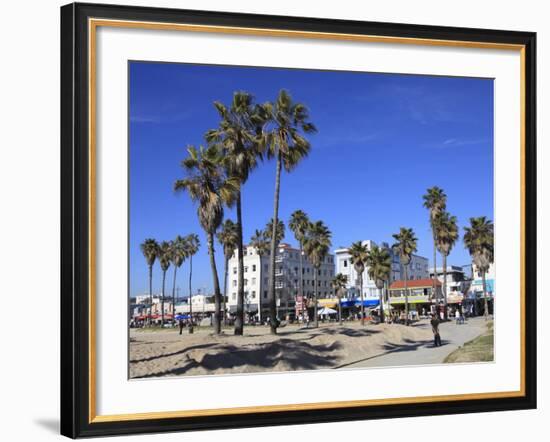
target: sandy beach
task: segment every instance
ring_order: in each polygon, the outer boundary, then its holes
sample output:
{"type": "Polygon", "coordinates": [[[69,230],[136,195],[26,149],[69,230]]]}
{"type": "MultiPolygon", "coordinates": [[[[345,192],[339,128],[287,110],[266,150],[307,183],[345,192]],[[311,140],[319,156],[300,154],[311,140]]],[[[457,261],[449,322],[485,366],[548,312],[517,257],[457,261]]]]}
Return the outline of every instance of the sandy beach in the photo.
{"type": "MultiPolygon", "coordinates": [[[[176,328],[163,331],[151,331],[136,329],[130,330],[130,378],[141,378],[188,375],[198,375],[320,369],[334,369],[358,366],[369,366],[363,362],[385,357],[386,365],[399,365],[399,353],[411,354],[414,349],[416,363],[422,364],[423,354],[429,354],[432,349],[432,332],[427,320],[423,320],[411,326],[382,324],[361,326],[359,322],[348,322],[341,326],[334,323],[321,325],[317,329],[290,325],[280,329],[277,336],[270,335],[268,327],[246,327],[244,336],[234,336],[229,328],[220,336],[213,335],[210,329],[203,328],[190,335],[186,329],[181,336],[176,328]]],[[[442,334],[445,345],[440,348],[436,361],[433,357],[424,363],[440,363],[445,356],[468,340],[472,339],[485,331],[484,321],[475,319],[460,327],[451,322],[442,325],[442,334]]]]}

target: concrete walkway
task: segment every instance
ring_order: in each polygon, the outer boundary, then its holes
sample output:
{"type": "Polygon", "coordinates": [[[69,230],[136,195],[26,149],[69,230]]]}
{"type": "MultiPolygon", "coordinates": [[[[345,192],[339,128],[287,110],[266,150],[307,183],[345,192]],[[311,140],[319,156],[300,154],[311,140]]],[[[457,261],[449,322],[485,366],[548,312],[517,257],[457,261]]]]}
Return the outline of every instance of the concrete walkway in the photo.
{"type": "MultiPolygon", "coordinates": [[[[468,320],[465,324],[456,325],[455,320],[440,324],[440,334],[443,344],[439,347],[434,347],[433,340],[417,341],[406,342],[399,345],[389,344],[385,344],[383,353],[336,367],[334,368],[348,368],[373,367],[439,364],[443,362],[446,356],[458,348],[458,347],[482,334],[487,330],[486,326],[486,322],[483,317],[476,317],[468,320]]],[[[428,320],[422,320],[412,326],[417,327],[421,327],[430,330],[431,326],[428,320]]]]}

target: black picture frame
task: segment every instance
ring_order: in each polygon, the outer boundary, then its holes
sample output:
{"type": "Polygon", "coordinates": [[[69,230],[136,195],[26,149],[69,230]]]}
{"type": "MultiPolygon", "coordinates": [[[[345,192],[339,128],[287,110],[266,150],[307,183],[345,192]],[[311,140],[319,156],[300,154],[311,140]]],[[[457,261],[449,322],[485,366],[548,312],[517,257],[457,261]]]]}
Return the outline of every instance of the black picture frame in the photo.
{"type": "Polygon", "coordinates": [[[323,19],[141,7],[74,3],[61,7],[61,434],[72,438],[111,435],[246,427],[449,414],[536,408],[537,375],[536,370],[536,184],[536,33],[523,32],[323,19]],[[336,33],[521,45],[524,47],[525,115],[524,185],[525,189],[524,208],[524,287],[525,293],[524,396],[415,403],[328,408],[309,410],[279,411],[211,416],[159,418],[102,422],[90,422],[89,368],[89,259],[90,247],[88,239],[90,191],[88,177],[90,159],[87,150],[89,135],[88,20],[94,18],[170,23],[177,23],[330,33],[336,33]]]}

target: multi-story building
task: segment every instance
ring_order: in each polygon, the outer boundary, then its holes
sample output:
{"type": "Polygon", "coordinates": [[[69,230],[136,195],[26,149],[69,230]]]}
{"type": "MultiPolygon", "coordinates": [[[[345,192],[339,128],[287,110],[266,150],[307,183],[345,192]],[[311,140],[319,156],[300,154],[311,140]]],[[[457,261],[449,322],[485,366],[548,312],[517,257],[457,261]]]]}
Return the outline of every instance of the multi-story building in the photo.
{"type": "MultiPolygon", "coordinates": [[[[468,280],[465,275],[463,267],[459,266],[449,265],[446,270],[446,284],[445,281],[445,276],[443,267],[437,267],[436,271],[437,279],[443,284],[445,284],[446,290],[448,295],[453,294],[462,294],[469,288],[470,284],[468,280]]],[[[434,272],[433,267],[431,267],[429,277],[433,279],[434,272]]]]}
{"type": "MultiPolygon", "coordinates": [[[[358,289],[359,278],[351,261],[351,256],[348,248],[340,248],[335,251],[336,257],[336,272],[344,274],[348,277],[348,282],[346,298],[350,299],[359,297],[360,293],[358,289]]],[[[412,255],[411,260],[408,266],[408,280],[420,280],[429,277],[428,268],[428,259],[417,255],[412,255]]],[[[376,287],[375,282],[368,276],[368,268],[366,265],[363,275],[362,293],[366,304],[377,304],[380,295],[379,291],[376,287]]],[[[393,252],[387,243],[382,243],[381,247],[389,249],[391,260],[391,265],[390,284],[403,278],[404,274],[404,266],[400,263],[399,256],[393,252]]],[[[371,240],[365,240],[361,243],[367,246],[368,250],[377,244],[371,240]]]]}
{"type": "MultiPolygon", "coordinates": [[[[283,242],[278,246],[275,259],[275,279],[276,301],[279,318],[294,317],[297,309],[296,300],[301,306],[302,302],[302,295],[300,291],[300,251],[283,242]]],[[[244,286],[245,292],[244,309],[250,316],[257,315],[258,320],[265,320],[269,315],[269,255],[259,256],[255,248],[251,246],[244,246],[244,286]]],[[[317,294],[318,298],[330,296],[332,294],[331,281],[334,276],[334,256],[328,254],[318,270],[318,287],[317,294]]],[[[229,272],[226,297],[230,313],[235,313],[237,308],[238,266],[237,253],[235,252],[228,262],[229,272]]],[[[303,255],[303,265],[304,295],[309,298],[313,295],[315,270],[305,255],[303,255]]]]}
{"type": "MultiPolygon", "coordinates": [[[[482,297],[483,287],[482,275],[481,273],[475,264],[472,264],[472,282],[470,287],[470,291],[481,294],[482,297]]],[[[495,267],[492,263],[485,275],[487,296],[492,298],[495,294],[495,267]]]]}

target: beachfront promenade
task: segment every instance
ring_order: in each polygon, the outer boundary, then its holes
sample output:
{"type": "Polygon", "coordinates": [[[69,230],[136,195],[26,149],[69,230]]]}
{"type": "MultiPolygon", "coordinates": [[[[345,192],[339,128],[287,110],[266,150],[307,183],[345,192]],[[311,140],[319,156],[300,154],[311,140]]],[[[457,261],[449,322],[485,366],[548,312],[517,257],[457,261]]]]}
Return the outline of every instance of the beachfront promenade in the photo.
{"type": "Polygon", "coordinates": [[[321,369],[342,369],[368,367],[434,364],[441,363],[449,353],[486,331],[486,323],[482,317],[470,319],[465,325],[456,325],[453,320],[440,325],[443,346],[433,348],[431,328],[427,320],[422,320],[409,327],[397,324],[382,324],[361,326],[359,322],[348,322],[341,326],[335,323],[320,324],[320,328],[306,328],[300,325],[290,325],[280,329],[278,335],[270,335],[268,327],[246,327],[244,336],[234,336],[229,328],[221,336],[214,335],[209,327],[197,329],[191,336],[184,328],[182,336],[177,329],[156,330],[146,329],[130,329],[130,378],[137,378],[192,375],[249,373],[257,372],[321,369]]]}

